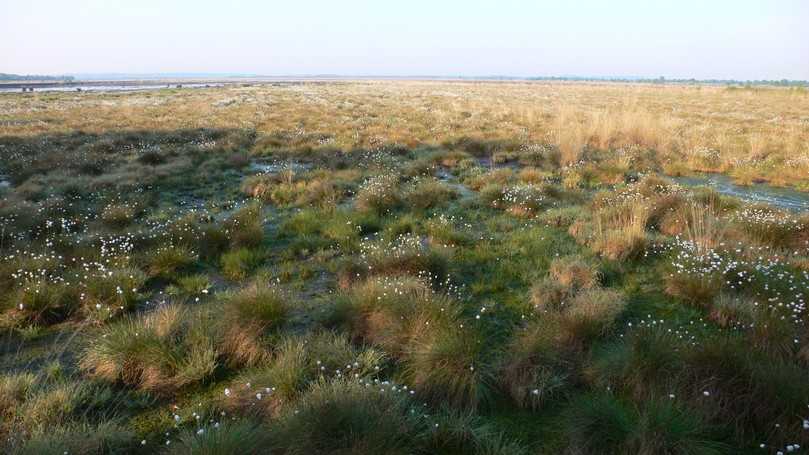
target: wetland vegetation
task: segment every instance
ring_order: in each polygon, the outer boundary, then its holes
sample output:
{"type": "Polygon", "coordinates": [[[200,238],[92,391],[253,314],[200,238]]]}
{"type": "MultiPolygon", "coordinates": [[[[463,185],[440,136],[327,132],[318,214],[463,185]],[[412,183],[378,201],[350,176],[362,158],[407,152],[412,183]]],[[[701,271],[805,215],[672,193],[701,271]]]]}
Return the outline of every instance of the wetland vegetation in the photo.
{"type": "Polygon", "coordinates": [[[804,201],[809,185],[809,94],[793,88],[548,83],[412,82],[306,83],[115,93],[0,94],[0,438],[4,453],[316,453],[651,454],[799,453],[809,447],[809,213],[804,205],[788,206],[742,197],[745,189],[804,201]],[[721,173],[723,188],[693,180],[704,172],[721,173]]]}

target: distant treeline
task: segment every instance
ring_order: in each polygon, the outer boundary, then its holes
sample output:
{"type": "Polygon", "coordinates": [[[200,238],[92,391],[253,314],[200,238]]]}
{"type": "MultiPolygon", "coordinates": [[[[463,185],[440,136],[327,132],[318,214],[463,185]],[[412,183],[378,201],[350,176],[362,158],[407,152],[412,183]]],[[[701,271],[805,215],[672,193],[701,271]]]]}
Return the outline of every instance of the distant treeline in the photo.
{"type": "Polygon", "coordinates": [[[75,78],[72,76],[56,76],[34,75],[23,75],[4,73],[0,73],[0,81],[73,81],[75,78]]]}
{"type": "Polygon", "coordinates": [[[528,80],[551,81],[599,81],[622,82],[650,83],[665,84],[698,84],[735,85],[749,86],[760,85],[776,86],[799,87],[804,87],[809,86],[809,81],[801,80],[790,80],[786,79],[776,80],[745,80],[723,79],[668,79],[664,77],[654,78],[637,78],[617,77],[613,78],[605,77],[601,78],[597,77],[582,77],[572,76],[570,77],[560,76],[554,77],[529,77],[528,80]]]}

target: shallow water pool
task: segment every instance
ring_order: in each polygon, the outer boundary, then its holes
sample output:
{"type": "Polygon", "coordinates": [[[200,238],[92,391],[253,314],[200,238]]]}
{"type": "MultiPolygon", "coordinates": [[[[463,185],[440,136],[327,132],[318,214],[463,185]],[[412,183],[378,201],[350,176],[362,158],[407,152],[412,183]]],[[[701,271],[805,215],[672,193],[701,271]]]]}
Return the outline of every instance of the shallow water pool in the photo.
{"type": "Polygon", "coordinates": [[[748,202],[764,203],[792,211],[809,211],[809,193],[788,188],[776,187],[765,184],[755,184],[746,186],[735,184],[730,177],[720,174],[702,174],[694,176],[678,177],[672,177],[675,181],[684,186],[707,186],[713,188],[721,194],[732,196],[748,202]]]}

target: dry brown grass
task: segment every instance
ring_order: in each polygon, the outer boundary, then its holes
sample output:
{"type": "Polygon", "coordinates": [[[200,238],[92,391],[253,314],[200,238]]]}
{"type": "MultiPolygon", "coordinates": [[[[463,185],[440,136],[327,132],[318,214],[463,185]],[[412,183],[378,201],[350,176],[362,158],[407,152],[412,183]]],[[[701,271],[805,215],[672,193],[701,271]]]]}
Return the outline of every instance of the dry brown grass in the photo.
{"type": "Polygon", "coordinates": [[[167,130],[201,127],[255,129],[259,135],[259,144],[273,144],[272,137],[286,137],[293,146],[326,146],[349,150],[393,143],[405,145],[453,143],[465,138],[487,141],[551,144],[559,148],[563,164],[577,161],[585,148],[603,149],[634,145],[657,150],[665,167],[674,171],[678,168],[727,171],[733,170],[744,180],[765,179],[777,184],[801,184],[809,171],[809,95],[802,91],[770,87],[734,90],[719,86],[602,83],[385,81],[287,84],[128,93],[49,93],[0,95],[0,135],[23,136],[81,130],[91,132],[125,129],[167,130]]]}

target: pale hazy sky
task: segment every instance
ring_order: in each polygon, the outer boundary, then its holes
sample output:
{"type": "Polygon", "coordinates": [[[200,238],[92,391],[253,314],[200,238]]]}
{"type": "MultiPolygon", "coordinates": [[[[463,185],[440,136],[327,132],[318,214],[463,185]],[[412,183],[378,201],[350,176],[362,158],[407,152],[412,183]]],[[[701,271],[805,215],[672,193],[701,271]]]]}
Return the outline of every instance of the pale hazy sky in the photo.
{"type": "Polygon", "coordinates": [[[289,1],[255,0],[0,0],[0,72],[47,74],[117,72],[136,73],[179,72],[256,73],[270,75],[309,74],[370,75],[506,75],[665,76],[670,78],[809,79],[809,0],[605,0],[601,1],[439,0],[293,0],[289,1]]]}

